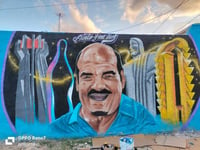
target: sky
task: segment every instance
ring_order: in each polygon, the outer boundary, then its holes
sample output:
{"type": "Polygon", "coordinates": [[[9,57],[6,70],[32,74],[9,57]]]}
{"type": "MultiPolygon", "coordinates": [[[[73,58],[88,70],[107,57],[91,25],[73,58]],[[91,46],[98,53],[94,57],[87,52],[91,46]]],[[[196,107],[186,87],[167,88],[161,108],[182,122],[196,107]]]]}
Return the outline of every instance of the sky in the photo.
{"type": "Polygon", "coordinates": [[[200,22],[200,0],[0,0],[0,30],[18,31],[59,32],[82,33],[105,33],[128,34],[175,34],[191,25],[192,24],[200,22]]]}

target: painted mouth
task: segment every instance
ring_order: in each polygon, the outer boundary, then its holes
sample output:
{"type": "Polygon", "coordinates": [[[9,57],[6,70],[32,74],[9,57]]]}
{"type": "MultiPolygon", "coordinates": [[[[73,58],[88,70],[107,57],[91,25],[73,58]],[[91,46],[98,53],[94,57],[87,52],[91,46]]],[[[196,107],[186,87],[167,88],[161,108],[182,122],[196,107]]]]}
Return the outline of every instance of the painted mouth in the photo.
{"type": "Polygon", "coordinates": [[[103,101],[107,98],[109,94],[107,93],[93,93],[89,95],[90,98],[97,101],[103,101]]]}

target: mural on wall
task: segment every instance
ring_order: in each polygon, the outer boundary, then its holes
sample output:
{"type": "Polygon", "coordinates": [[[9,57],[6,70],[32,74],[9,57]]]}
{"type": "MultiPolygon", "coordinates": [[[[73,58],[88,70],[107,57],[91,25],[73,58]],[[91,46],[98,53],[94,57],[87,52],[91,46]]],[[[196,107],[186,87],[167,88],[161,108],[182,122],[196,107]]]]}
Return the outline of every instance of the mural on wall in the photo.
{"type": "Polygon", "coordinates": [[[1,100],[0,111],[1,123],[0,138],[7,138],[8,136],[29,135],[33,135],[46,136],[51,138],[68,137],[77,137],[100,136],[146,133],[153,133],[171,131],[177,128],[181,130],[193,129],[200,130],[198,126],[199,117],[200,89],[200,67],[199,51],[200,47],[199,24],[191,27],[187,35],[130,35],[83,33],[56,33],[34,32],[20,32],[0,31],[0,45],[1,57],[0,61],[1,73],[1,100]]]}

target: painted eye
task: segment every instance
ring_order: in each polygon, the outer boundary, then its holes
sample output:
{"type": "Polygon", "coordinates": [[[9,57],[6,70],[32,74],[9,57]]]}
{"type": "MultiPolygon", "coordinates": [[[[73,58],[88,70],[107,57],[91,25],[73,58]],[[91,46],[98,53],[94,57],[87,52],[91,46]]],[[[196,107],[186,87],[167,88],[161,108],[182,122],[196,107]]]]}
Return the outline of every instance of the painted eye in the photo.
{"type": "Polygon", "coordinates": [[[111,79],[115,77],[115,75],[111,74],[107,74],[103,75],[103,78],[106,79],[111,79]]]}
{"type": "Polygon", "coordinates": [[[85,75],[81,77],[83,80],[88,80],[86,81],[92,80],[92,76],[90,75],[85,75]]]}

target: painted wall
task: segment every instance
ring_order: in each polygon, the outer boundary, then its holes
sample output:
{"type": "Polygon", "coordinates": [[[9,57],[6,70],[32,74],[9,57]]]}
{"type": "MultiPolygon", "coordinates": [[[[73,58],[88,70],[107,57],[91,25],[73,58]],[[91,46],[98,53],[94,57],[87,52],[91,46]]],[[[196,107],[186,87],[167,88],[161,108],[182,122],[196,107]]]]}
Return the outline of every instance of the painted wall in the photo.
{"type": "MultiPolygon", "coordinates": [[[[3,139],[9,136],[18,136],[27,135],[51,138],[68,137],[77,137],[98,136],[165,132],[181,130],[200,130],[199,122],[200,118],[200,112],[199,108],[200,102],[200,50],[200,24],[194,24],[188,31],[187,35],[132,35],[76,33],[56,33],[34,32],[22,32],[0,31],[0,66],[1,78],[0,129],[0,138],[3,139]],[[74,72],[76,57],[81,50],[88,45],[96,42],[108,45],[114,49],[121,55],[126,81],[123,94],[128,96],[136,103],[132,105],[133,107],[127,115],[133,113],[133,118],[118,120],[116,118],[105,132],[99,132],[85,120],[80,127],[69,125],[70,117],[74,119],[73,113],[80,101],[78,92],[76,90],[76,82],[74,72]],[[140,113],[139,102],[149,112],[148,116],[153,116],[156,126],[152,126],[150,118],[140,113]],[[57,122],[62,124],[58,130],[51,128],[51,124],[57,122]],[[139,125],[147,127],[152,127],[141,131],[139,125]],[[134,123],[135,118],[141,122],[134,123]],[[82,129],[86,123],[88,128],[82,129]],[[112,127],[117,132],[112,132],[112,127]],[[139,130],[134,131],[135,127],[139,130]]],[[[115,111],[120,112],[121,102],[119,108],[115,111]]],[[[123,100],[123,106],[127,103],[123,100]]]]}

